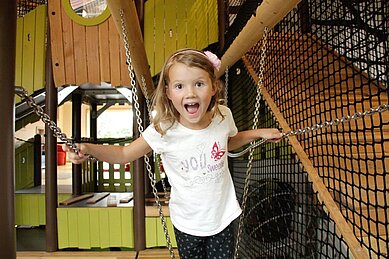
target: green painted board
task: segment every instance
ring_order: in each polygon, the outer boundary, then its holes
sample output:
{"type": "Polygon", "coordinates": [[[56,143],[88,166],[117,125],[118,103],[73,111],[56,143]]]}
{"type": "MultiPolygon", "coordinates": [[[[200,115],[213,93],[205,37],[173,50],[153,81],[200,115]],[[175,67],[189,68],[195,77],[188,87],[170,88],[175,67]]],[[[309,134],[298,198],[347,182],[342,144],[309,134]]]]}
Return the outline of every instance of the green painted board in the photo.
{"type": "Polygon", "coordinates": [[[155,36],[155,65],[154,67],[157,74],[160,72],[165,61],[165,30],[164,26],[165,20],[165,9],[164,0],[155,0],[155,28],[154,32],[155,36]]]}
{"type": "Polygon", "coordinates": [[[177,5],[177,0],[165,0],[165,20],[164,18],[165,26],[165,56],[164,60],[166,60],[171,54],[177,50],[177,32],[176,25],[177,5]]]}
{"type": "Polygon", "coordinates": [[[34,89],[33,84],[34,86],[34,69],[35,47],[35,28],[36,14],[36,10],[30,12],[24,16],[23,43],[23,49],[22,72],[22,86],[31,94],[34,89]]]}
{"type": "Polygon", "coordinates": [[[90,226],[89,222],[90,218],[89,209],[87,208],[77,208],[78,230],[78,247],[82,249],[87,249],[91,248],[91,244],[90,240],[91,240],[90,230],[90,226]]]}
{"type": "Polygon", "coordinates": [[[158,246],[157,237],[157,218],[155,217],[146,217],[145,221],[146,243],[146,248],[156,247],[158,246]]]}
{"type": "MultiPolygon", "coordinates": [[[[22,17],[17,19],[16,43],[16,49],[15,70],[15,85],[17,86],[21,86],[22,84],[22,70],[23,50],[23,36],[24,22],[24,18],[22,17]]],[[[15,103],[16,103],[20,102],[21,98],[19,96],[15,95],[16,99],[15,98],[15,103]]]]}
{"type": "Polygon", "coordinates": [[[34,66],[34,92],[45,87],[45,63],[46,31],[47,9],[46,5],[41,5],[36,8],[35,37],[35,43],[34,66]]]}
{"type": "Polygon", "coordinates": [[[145,9],[144,18],[144,41],[147,57],[149,62],[151,75],[153,76],[157,73],[155,73],[154,63],[154,43],[155,45],[154,38],[154,4],[155,0],[148,0],[145,3],[144,11],[145,9]]]}

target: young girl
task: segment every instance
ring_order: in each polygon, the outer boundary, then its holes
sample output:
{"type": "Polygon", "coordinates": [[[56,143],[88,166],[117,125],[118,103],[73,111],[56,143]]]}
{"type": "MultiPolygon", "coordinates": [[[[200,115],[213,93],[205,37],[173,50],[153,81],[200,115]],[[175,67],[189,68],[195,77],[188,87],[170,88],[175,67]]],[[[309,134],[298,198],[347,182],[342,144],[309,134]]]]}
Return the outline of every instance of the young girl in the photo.
{"type": "Polygon", "coordinates": [[[171,187],[171,197],[169,203],[170,216],[174,227],[180,258],[233,258],[233,235],[230,223],[239,216],[241,212],[236,196],[231,176],[228,167],[227,152],[238,148],[260,138],[275,142],[280,140],[282,136],[278,129],[261,129],[238,132],[230,110],[226,107],[218,104],[220,88],[214,72],[220,68],[220,61],[214,54],[193,49],[184,49],[176,52],[168,58],[161,73],[158,86],[154,95],[153,104],[155,114],[152,119],[152,124],[144,131],[140,137],[127,146],[105,146],[90,144],[77,144],[80,151],[78,155],[72,152],[64,145],[64,149],[69,152],[69,159],[76,164],[83,162],[89,154],[98,159],[112,163],[122,164],[134,161],[153,150],[161,156],[171,187]]]}

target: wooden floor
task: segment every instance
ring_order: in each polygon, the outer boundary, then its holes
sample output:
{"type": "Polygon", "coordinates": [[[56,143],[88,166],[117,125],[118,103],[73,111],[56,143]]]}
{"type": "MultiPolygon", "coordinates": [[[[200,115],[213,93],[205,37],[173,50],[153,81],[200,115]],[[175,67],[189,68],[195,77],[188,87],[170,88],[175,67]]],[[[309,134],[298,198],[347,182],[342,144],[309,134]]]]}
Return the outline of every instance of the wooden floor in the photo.
{"type": "MultiPolygon", "coordinates": [[[[64,259],[87,259],[94,258],[117,259],[144,259],[148,258],[157,259],[166,259],[171,258],[169,251],[166,247],[166,249],[147,249],[138,253],[134,251],[129,251],[107,252],[88,252],[84,251],[80,252],[34,252],[33,251],[17,252],[17,258],[28,259],[48,259],[61,257],[59,258],[64,259]]],[[[179,258],[177,249],[175,252],[175,258],[179,258]]]]}

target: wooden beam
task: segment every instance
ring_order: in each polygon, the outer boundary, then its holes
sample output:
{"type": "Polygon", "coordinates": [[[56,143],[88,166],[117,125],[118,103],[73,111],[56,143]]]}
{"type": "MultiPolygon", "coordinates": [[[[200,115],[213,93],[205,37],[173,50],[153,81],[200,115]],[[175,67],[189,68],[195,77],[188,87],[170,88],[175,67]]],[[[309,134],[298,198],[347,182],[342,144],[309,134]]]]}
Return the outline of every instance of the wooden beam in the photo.
{"type": "Polygon", "coordinates": [[[221,58],[221,67],[217,75],[218,78],[224,73],[226,66],[230,67],[234,64],[262,38],[265,26],[271,29],[285,17],[301,0],[264,0],[256,11],[256,15],[251,18],[221,58]]]}
{"type": "Polygon", "coordinates": [[[146,89],[142,89],[143,95],[148,99],[149,99],[154,90],[154,87],[148,62],[139,20],[134,0],[108,0],[107,3],[114,20],[117,29],[123,40],[122,20],[121,11],[125,14],[123,16],[124,26],[125,24],[126,37],[128,40],[128,45],[131,55],[132,65],[134,69],[136,77],[140,85],[142,86],[142,78],[144,78],[146,85],[146,89]]]}
{"type": "MultiPolygon", "coordinates": [[[[306,171],[315,191],[317,192],[319,200],[325,205],[324,208],[326,212],[335,223],[337,229],[344,239],[348,246],[354,258],[361,259],[369,258],[367,250],[359,244],[362,242],[357,239],[353,232],[353,230],[347,222],[334,199],[328,190],[319,174],[298,140],[296,136],[289,136],[288,140],[306,171]]],[[[268,92],[263,85],[261,88],[261,94],[277,120],[284,132],[289,132],[291,129],[288,123],[268,92]]],[[[257,80],[258,76],[250,64],[250,63],[244,56],[243,60],[251,76],[255,80],[257,80]]]]}

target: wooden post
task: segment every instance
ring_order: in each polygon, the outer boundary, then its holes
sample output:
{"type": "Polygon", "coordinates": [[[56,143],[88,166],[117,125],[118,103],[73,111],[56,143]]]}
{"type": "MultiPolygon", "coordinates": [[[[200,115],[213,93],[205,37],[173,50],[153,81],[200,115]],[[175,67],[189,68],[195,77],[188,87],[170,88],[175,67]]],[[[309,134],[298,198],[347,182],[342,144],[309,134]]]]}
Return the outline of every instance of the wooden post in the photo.
{"type": "MultiPolygon", "coordinates": [[[[82,100],[81,93],[74,92],[72,96],[72,130],[73,136],[72,136],[75,141],[76,142],[80,142],[81,138],[81,110],[82,100]]],[[[82,166],[79,164],[72,164],[72,194],[75,195],[80,195],[82,192],[82,166]]]]}
{"type": "Polygon", "coordinates": [[[40,134],[36,134],[34,137],[34,148],[33,146],[34,152],[34,186],[38,186],[42,185],[42,142],[41,138],[42,139],[40,134]]]}
{"type": "MultiPolygon", "coordinates": [[[[45,154],[46,158],[45,177],[45,191],[46,213],[46,252],[53,252],[58,250],[57,220],[58,193],[57,188],[57,139],[53,136],[52,131],[48,125],[45,125],[45,131],[46,135],[45,140],[45,154]]],[[[46,90],[45,111],[52,121],[57,122],[57,89],[54,84],[53,73],[51,62],[51,49],[50,40],[47,40],[48,44],[46,52],[46,90]]],[[[50,33],[48,33],[48,39],[50,39],[50,33]]]]}
{"type": "Polygon", "coordinates": [[[219,45],[218,49],[218,55],[220,56],[224,53],[225,41],[225,35],[227,23],[226,16],[226,1],[224,0],[218,0],[218,30],[219,28],[218,35],[218,41],[219,45]]]}
{"type": "Polygon", "coordinates": [[[2,167],[0,175],[0,204],[1,208],[0,213],[0,258],[12,259],[16,258],[15,210],[14,201],[14,109],[15,66],[16,40],[16,1],[12,0],[6,0],[2,2],[0,10],[0,80],[1,84],[0,91],[1,100],[0,105],[0,119],[2,123],[0,125],[0,144],[2,151],[0,158],[0,163],[2,167]]]}

